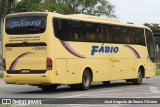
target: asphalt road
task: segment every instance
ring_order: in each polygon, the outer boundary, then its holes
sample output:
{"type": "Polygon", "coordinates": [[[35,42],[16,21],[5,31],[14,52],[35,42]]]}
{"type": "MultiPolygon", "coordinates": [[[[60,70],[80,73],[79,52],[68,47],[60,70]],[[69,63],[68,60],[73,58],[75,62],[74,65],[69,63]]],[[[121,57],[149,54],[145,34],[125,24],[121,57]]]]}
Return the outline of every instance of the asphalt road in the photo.
{"type": "MultiPolygon", "coordinates": [[[[63,85],[57,88],[57,90],[50,92],[45,92],[35,86],[21,85],[13,85],[5,84],[3,80],[4,79],[0,79],[0,98],[74,98],[72,99],[77,98],[156,98],[160,99],[160,77],[156,76],[156,77],[149,79],[143,79],[143,81],[142,85],[134,85],[130,83],[126,83],[125,81],[114,81],[108,86],[103,86],[102,83],[93,83],[91,89],[87,91],[83,91],[72,89],[70,87],[63,85]]],[[[122,105],[122,104],[117,106],[117,105],[112,104],[112,106],[117,107],[121,107],[128,106],[128,104],[122,105]]],[[[92,104],[93,105],[88,105],[92,107],[94,106],[98,106],[98,105],[92,104]]],[[[73,104],[68,106],[79,106],[73,104]]],[[[149,107],[152,105],[146,105],[144,107],[149,107]]],[[[159,107],[160,105],[158,105],[156,104],[155,106],[159,107]]],[[[87,105],[82,105],[87,107],[89,106],[87,105]]],[[[101,106],[107,106],[105,105],[100,105],[101,106]]],[[[139,106],[141,107],[142,106],[143,107],[143,105],[139,106]]],[[[133,105],[132,105],[133,107],[135,106],[133,105]]]]}

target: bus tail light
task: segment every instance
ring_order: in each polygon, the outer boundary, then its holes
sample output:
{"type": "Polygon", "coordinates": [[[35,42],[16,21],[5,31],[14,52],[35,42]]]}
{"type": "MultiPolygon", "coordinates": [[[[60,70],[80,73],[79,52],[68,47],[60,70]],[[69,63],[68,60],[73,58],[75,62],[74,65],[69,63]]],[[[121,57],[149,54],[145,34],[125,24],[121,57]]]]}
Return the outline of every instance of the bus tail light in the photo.
{"type": "Polygon", "coordinates": [[[3,70],[5,71],[6,70],[6,66],[5,59],[3,59],[3,70]]]}
{"type": "Polygon", "coordinates": [[[47,59],[46,66],[47,70],[52,70],[52,59],[47,57],[47,59]]]}

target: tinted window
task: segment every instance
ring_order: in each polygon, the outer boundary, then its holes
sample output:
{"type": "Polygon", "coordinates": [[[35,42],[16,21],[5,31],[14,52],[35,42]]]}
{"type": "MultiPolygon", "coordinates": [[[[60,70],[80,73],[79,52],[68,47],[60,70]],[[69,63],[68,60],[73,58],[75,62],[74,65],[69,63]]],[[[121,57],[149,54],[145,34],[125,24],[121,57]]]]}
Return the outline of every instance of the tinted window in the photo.
{"type": "Polygon", "coordinates": [[[32,34],[43,33],[45,31],[46,27],[46,16],[21,16],[19,17],[12,17],[6,18],[6,23],[5,27],[6,25],[5,29],[7,34],[32,34]]]}
{"type": "Polygon", "coordinates": [[[136,29],[135,32],[136,30],[135,34],[136,32],[135,39],[135,43],[140,45],[144,45],[145,47],[145,43],[144,30],[142,29],[136,29]]]}
{"type": "Polygon", "coordinates": [[[101,42],[104,42],[108,43],[112,42],[111,33],[111,26],[107,25],[100,25],[99,29],[100,27],[99,33],[100,31],[100,38],[101,42]]]}
{"type": "Polygon", "coordinates": [[[129,44],[145,45],[144,31],[143,29],[135,28],[130,28],[122,26],[111,25],[105,24],[101,24],[90,22],[81,21],[75,20],[66,19],[54,18],[53,22],[54,24],[54,29],[56,37],[62,40],[67,41],[71,41],[88,42],[97,42],[106,43],[129,44]]]}
{"type": "Polygon", "coordinates": [[[129,29],[128,28],[124,28],[124,36],[123,41],[124,39],[123,43],[128,44],[130,44],[131,43],[130,38],[129,29]]]}
{"type": "Polygon", "coordinates": [[[150,31],[146,29],[145,31],[146,37],[147,45],[149,56],[152,62],[153,61],[154,63],[155,55],[155,46],[154,42],[151,31],[150,31]]]}
{"type": "Polygon", "coordinates": [[[145,46],[144,29],[143,31],[143,29],[133,28],[124,28],[124,42],[122,43],[129,44],[133,44],[144,45],[145,46]]]}
{"type": "Polygon", "coordinates": [[[148,42],[152,42],[153,41],[152,32],[146,29],[145,31],[146,35],[146,41],[148,42]]]}
{"type": "Polygon", "coordinates": [[[73,36],[73,32],[72,21],[68,20],[65,20],[57,19],[54,21],[55,25],[54,23],[55,27],[54,26],[56,33],[55,34],[59,39],[67,41],[65,40],[76,40],[76,37],[73,36]]]}
{"type": "Polygon", "coordinates": [[[56,37],[62,40],[67,41],[72,41],[89,42],[95,42],[100,41],[99,34],[98,24],[85,22],[73,20],[69,20],[65,19],[54,18],[54,29],[56,37]]]}
{"type": "MultiPolygon", "coordinates": [[[[73,23],[73,37],[76,38],[76,41],[86,41],[85,32],[84,33],[85,29],[85,23],[80,21],[72,21],[73,23]]],[[[67,26],[70,27],[72,26],[67,26]]]]}
{"type": "Polygon", "coordinates": [[[86,23],[84,24],[85,26],[85,32],[84,30],[85,34],[85,37],[86,41],[90,42],[94,42],[95,40],[95,42],[99,39],[98,36],[98,32],[97,34],[98,30],[97,24],[91,23],[86,23]]]}
{"type": "MultiPolygon", "coordinates": [[[[129,34],[130,40],[130,44],[135,44],[136,34],[136,30],[133,28],[129,28],[129,34]]],[[[143,34],[143,36],[144,36],[144,35],[143,34]]]]}
{"type": "Polygon", "coordinates": [[[113,34],[111,35],[114,37],[113,41],[114,39],[114,43],[122,43],[122,39],[124,34],[123,29],[123,27],[113,26],[113,31],[112,29],[113,34]]]}

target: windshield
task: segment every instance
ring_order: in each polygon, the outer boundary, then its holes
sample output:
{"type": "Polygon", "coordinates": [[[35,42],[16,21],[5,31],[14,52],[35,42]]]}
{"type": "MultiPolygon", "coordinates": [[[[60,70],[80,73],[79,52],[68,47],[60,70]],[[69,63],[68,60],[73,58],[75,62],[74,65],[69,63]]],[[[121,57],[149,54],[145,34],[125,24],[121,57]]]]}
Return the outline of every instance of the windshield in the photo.
{"type": "Polygon", "coordinates": [[[148,51],[149,56],[152,62],[154,62],[156,57],[155,54],[155,46],[152,34],[152,32],[146,29],[146,33],[145,31],[146,35],[146,39],[148,51]]]}
{"type": "Polygon", "coordinates": [[[6,21],[5,30],[7,34],[17,35],[18,34],[34,34],[43,33],[45,31],[46,27],[46,17],[48,16],[21,16],[17,17],[12,17],[6,18],[6,21]]]}

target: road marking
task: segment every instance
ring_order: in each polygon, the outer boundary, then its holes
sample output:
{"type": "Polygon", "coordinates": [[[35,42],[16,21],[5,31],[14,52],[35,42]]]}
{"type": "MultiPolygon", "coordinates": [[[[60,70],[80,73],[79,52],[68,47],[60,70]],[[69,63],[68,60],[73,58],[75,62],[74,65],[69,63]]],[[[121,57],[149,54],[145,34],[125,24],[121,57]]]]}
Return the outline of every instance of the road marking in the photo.
{"type": "Polygon", "coordinates": [[[155,94],[160,94],[160,92],[157,87],[149,86],[151,87],[149,87],[151,92],[155,94]]]}
{"type": "Polygon", "coordinates": [[[126,88],[113,90],[109,90],[96,92],[92,92],[86,93],[88,92],[81,94],[69,96],[61,97],[58,98],[70,98],[83,96],[87,95],[92,94],[92,95],[105,92],[109,92],[120,91],[124,90],[137,89],[147,87],[149,86],[140,86],[142,87],[138,87],[134,88],[135,87],[130,88],[126,88]]]}

